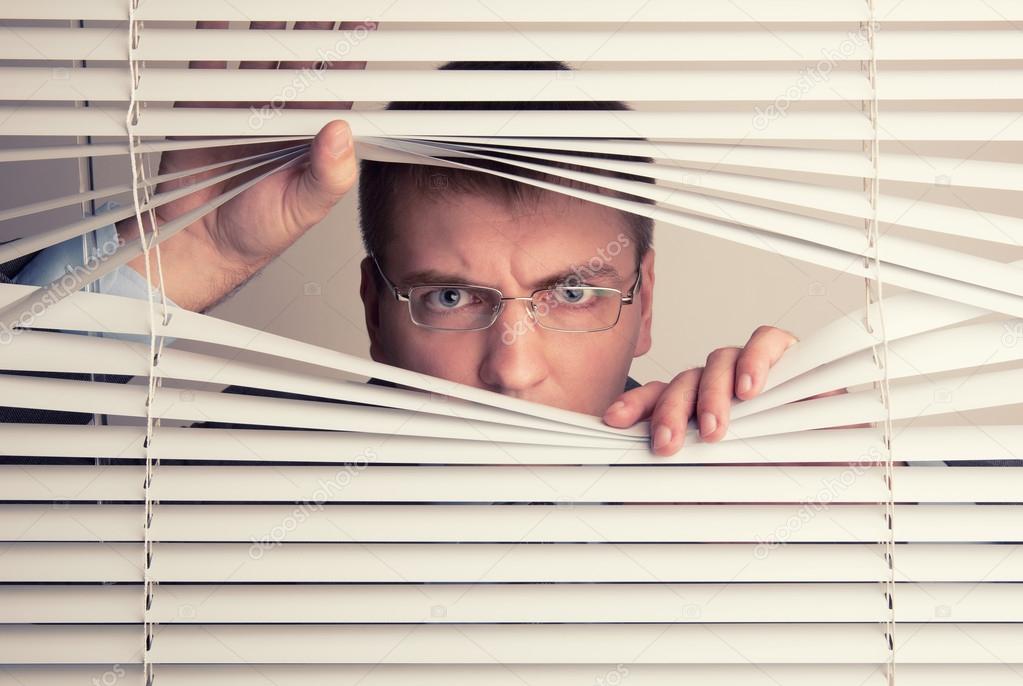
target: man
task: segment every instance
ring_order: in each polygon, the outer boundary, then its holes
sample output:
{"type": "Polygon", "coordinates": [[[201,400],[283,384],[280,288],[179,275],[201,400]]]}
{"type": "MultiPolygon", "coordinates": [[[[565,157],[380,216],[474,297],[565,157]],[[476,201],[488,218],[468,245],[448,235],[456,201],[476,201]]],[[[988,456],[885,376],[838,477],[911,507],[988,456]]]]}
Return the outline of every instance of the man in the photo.
{"type": "MultiPolygon", "coordinates": [[[[683,370],[671,379],[640,385],[627,376],[632,359],[650,350],[655,276],[651,221],[610,208],[478,172],[461,172],[438,167],[364,162],[360,182],[360,216],[368,256],[363,260],[361,289],[372,359],[544,404],[600,416],[611,426],[626,427],[646,418],[651,420],[651,448],[658,455],[672,455],[682,447],[689,418],[696,416],[702,440],[717,441],[726,433],[731,398],[751,399],[763,388],[769,369],[796,339],[792,334],[770,326],[758,327],[745,346],[713,350],[704,367],[683,370]]],[[[326,216],[359,179],[349,126],[337,119],[324,127],[313,140],[307,164],[276,173],[190,226],[161,246],[167,297],[177,305],[202,312],[244,282],[326,216]]],[[[268,146],[165,152],[161,164],[161,174],[252,154],[268,146]]],[[[488,103],[404,104],[392,108],[547,108],[626,109],[622,103],[488,103]]],[[[40,255],[17,280],[41,284],[64,267],[54,247],[40,255]]],[[[157,222],[166,222],[200,205],[223,189],[215,185],[157,209],[157,222]]],[[[140,257],[120,272],[115,293],[145,296],[144,263],[140,257]]],[[[568,68],[558,63],[458,63],[445,68],[568,68]]],[[[134,218],[117,224],[117,235],[125,241],[138,234],[134,218]]],[[[160,193],[186,182],[182,180],[161,185],[160,193]]],[[[543,180],[568,185],[564,180],[539,175],[543,180]]]]}

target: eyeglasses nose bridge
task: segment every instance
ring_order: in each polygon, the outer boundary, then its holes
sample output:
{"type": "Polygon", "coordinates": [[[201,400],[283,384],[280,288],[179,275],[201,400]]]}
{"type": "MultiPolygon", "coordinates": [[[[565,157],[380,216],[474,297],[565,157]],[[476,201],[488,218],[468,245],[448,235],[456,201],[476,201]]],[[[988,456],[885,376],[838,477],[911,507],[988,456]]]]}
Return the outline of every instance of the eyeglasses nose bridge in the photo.
{"type": "Polygon", "coordinates": [[[536,322],[535,308],[532,295],[529,296],[519,296],[515,297],[511,296],[502,296],[495,310],[494,317],[494,323],[498,319],[504,310],[506,301],[524,300],[530,302],[526,307],[528,317],[536,322]]]}

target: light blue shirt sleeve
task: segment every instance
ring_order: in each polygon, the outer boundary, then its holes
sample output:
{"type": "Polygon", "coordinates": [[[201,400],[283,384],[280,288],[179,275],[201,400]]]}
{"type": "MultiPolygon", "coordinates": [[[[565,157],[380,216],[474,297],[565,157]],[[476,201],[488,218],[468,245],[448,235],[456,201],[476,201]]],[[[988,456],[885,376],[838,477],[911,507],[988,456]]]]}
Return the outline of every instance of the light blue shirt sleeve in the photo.
{"type": "MultiPolygon", "coordinates": [[[[14,283],[26,285],[45,285],[61,277],[70,269],[84,268],[82,237],[76,237],[42,250],[12,278],[14,283]]],[[[144,277],[129,266],[123,265],[96,281],[96,292],[136,299],[147,300],[151,291],[156,302],[161,302],[161,293],[158,288],[150,286],[144,277]]],[[[113,255],[120,246],[115,224],[111,223],[86,235],[89,252],[89,261],[101,261],[113,255]]],[[[146,342],[148,337],[129,334],[100,334],[106,337],[127,341],[146,342]]],[[[116,209],[119,205],[113,202],[107,202],[97,208],[97,215],[116,209]]],[[[172,344],[175,338],[164,338],[164,345],[172,344]]],[[[168,305],[177,307],[168,297],[168,305]]]]}
{"type": "MultiPolygon", "coordinates": [[[[76,237],[42,250],[13,279],[14,283],[29,285],[45,285],[63,276],[69,269],[82,268],[85,263],[81,238],[76,237]]],[[[159,288],[151,287],[143,276],[125,264],[97,280],[96,292],[138,299],[148,299],[150,290],[158,301],[161,297],[159,288]]],[[[115,253],[119,246],[116,226],[112,223],[87,234],[90,261],[107,259],[115,253]]],[[[116,209],[119,204],[108,202],[97,208],[97,215],[116,209]]],[[[168,304],[173,304],[168,298],[168,304]]]]}

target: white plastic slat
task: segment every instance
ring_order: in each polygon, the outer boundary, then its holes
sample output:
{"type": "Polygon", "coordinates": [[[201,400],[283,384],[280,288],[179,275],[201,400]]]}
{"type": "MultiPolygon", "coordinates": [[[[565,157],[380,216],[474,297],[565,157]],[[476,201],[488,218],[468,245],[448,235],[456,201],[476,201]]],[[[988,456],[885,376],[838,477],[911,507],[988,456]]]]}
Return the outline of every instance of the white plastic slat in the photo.
{"type": "MultiPolygon", "coordinates": [[[[128,206],[115,209],[105,213],[87,216],[70,224],[30,234],[15,241],[0,246],[0,260],[9,260],[26,255],[136,214],[134,207],[128,206]]],[[[304,153],[304,146],[289,149],[256,156],[254,161],[198,180],[194,183],[152,195],[150,201],[141,207],[141,211],[145,212],[241,175],[261,172],[259,179],[279,168],[274,166],[268,171],[264,171],[267,166],[284,164],[297,158],[304,153]]],[[[116,267],[119,263],[130,259],[131,251],[129,247],[120,247],[116,253],[90,272],[89,278],[94,280],[116,267]]],[[[224,203],[237,188],[217,196],[203,205],[211,207],[224,203]]],[[[202,216],[205,212],[202,206],[177,219],[186,219],[194,215],[202,216]]],[[[168,224],[160,227],[170,233],[168,224]]],[[[90,108],[75,110],[87,112],[90,108]]],[[[255,181],[251,178],[246,184],[255,181]]]]}
{"type": "MultiPolygon", "coordinates": [[[[386,25],[374,32],[305,30],[205,30],[168,29],[152,23],[144,28],[144,38],[134,53],[136,59],[153,61],[208,60],[318,60],[325,56],[340,61],[421,61],[480,60],[662,62],[700,61],[817,62],[823,57],[838,63],[869,59],[869,43],[854,30],[834,30],[774,28],[769,32],[665,27],[620,26],[611,31],[582,24],[574,29],[523,27],[513,31],[489,26],[458,29],[399,29],[386,25]]],[[[926,61],[1021,60],[1023,53],[1017,30],[956,28],[887,30],[877,48],[879,60],[926,61]]],[[[120,33],[101,28],[18,27],[4,27],[8,39],[0,43],[0,59],[25,60],[127,60],[128,48],[120,33]]]]}
{"type": "MultiPolygon", "coordinates": [[[[213,686],[249,686],[254,676],[279,686],[319,686],[327,682],[339,686],[406,686],[411,683],[427,686],[448,686],[461,680],[495,686],[522,686],[524,681],[532,686],[562,686],[567,683],[598,683],[600,679],[625,680],[637,686],[673,686],[681,681],[693,681],[710,686],[814,686],[825,682],[834,686],[885,686],[883,675],[876,665],[678,665],[612,664],[603,663],[586,665],[542,665],[530,664],[448,665],[342,664],[216,665],[161,664],[158,668],[163,686],[192,686],[197,683],[213,686]]],[[[89,666],[59,665],[13,665],[0,667],[0,686],[92,686],[106,674],[120,683],[142,686],[141,666],[110,664],[89,666]]],[[[981,679],[992,686],[1018,686],[1018,681],[991,680],[1011,673],[1008,667],[977,665],[955,672],[962,682],[941,681],[941,686],[981,679]]],[[[902,681],[913,665],[899,674],[902,681]]],[[[917,680],[914,686],[933,683],[917,680]]],[[[931,671],[924,671],[922,678],[931,676],[931,671]]]]}
{"type": "MultiPolygon", "coordinates": [[[[161,465],[150,492],[159,502],[194,501],[229,502],[245,501],[284,502],[522,502],[780,502],[835,503],[878,502],[886,497],[881,466],[736,466],[691,468],[644,466],[549,466],[524,469],[520,466],[450,466],[431,468],[408,466],[202,466],[161,465]]],[[[0,465],[0,500],[43,500],[72,501],[102,500],[141,501],[142,466],[0,465]]],[[[896,502],[980,502],[1013,503],[1023,501],[1023,470],[1011,467],[961,467],[953,470],[894,467],[894,496],[896,502]]]]}
{"type": "Polygon", "coordinates": [[[70,585],[14,585],[2,584],[0,588],[0,624],[87,623],[105,624],[124,623],[142,623],[143,609],[139,599],[143,591],[141,586],[136,584],[70,585]]]}
{"type": "MultiPolygon", "coordinates": [[[[579,26],[576,30],[525,28],[513,31],[503,27],[415,29],[399,29],[388,26],[367,34],[364,30],[198,30],[168,29],[152,23],[144,27],[144,38],[133,53],[137,59],[150,61],[207,60],[320,60],[325,56],[336,61],[360,61],[543,60],[644,62],[649,61],[724,61],[757,60],[783,62],[820,59],[821,51],[841,44],[849,38],[849,31],[779,30],[770,35],[758,31],[686,30],[675,28],[620,27],[616,32],[579,26]]],[[[66,59],[127,60],[127,45],[117,33],[104,29],[78,29],[27,27],[7,27],[11,40],[0,44],[0,59],[66,59]]],[[[852,54],[835,52],[835,57],[842,61],[864,59],[868,52],[864,41],[856,42],[852,54]]],[[[925,37],[915,49],[926,55],[938,48],[925,37]]],[[[996,47],[974,41],[981,54],[1005,54],[996,47]]]]}
{"type": "MultiPolygon", "coordinates": [[[[153,620],[162,623],[371,623],[582,622],[589,623],[656,622],[702,623],[713,622],[883,622],[889,611],[875,584],[681,584],[401,585],[224,585],[161,585],[154,594],[153,620]]],[[[1023,584],[898,584],[897,621],[938,622],[1023,622],[1023,584]]],[[[46,617],[58,618],[69,615],[57,598],[68,595],[74,587],[60,587],[60,593],[16,591],[24,609],[17,617],[38,617],[27,603],[41,597],[46,604],[46,617]]],[[[107,618],[115,615],[96,612],[94,616],[107,618]]],[[[116,616],[129,617],[127,610],[116,616]]]]}
{"type": "MultiPolygon", "coordinates": [[[[587,504],[547,505],[420,505],[410,504],[338,505],[308,503],[291,505],[156,505],[150,534],[157,540],[175,542],[253,542],[270,545],[286,542],[541,542],[685,543],[689,542],[782,543],[857,543],[881,541],[888,537],[880,505],[717,505],[710,518],[704,505],[607,505],[587,504]]],[[[142,508],[136,505],[90,505],[0,504],[0,541],[142,541],[142,508]]],[[[1023,505],[962,505],[896,505],[895,540],[911,542],[1023,542],[1023,505]]]]}
{"type": "MultiPolygon", "coordinates": [[[[157,588],[151,612],[152,621],[162,623],[379,623],[554,622],[616,623],[621,622],[882,622],[888,611],[875,584],[743,584],[633,584],[321,585],[162,585],[157,588]]],[[[142,615],[138,601],[141,588],[137,585],[0,585],[0,624],[141,623],[142,615]]],[[[1023,584],[900,584],[896,590],[899,602],[896,611],[897,621],[936,622],[1019,622],[1023,613],[1023,584]]]]}
{"type": "MultiPolygon", "coordinates": [[[[881,544],[832,545],[828,544],[610,544],[344,544],[292,543],[263,546],[251,543],[156,543],[151,573],[155,581],[201,583],[409,583],[432,582],[462,583],[537,582],[733,583],[748,582],[880,582],[889,578],[881,544]]],[[[0,543],[5,563],[0,569],[0,580],[7,583],[68,582],[142,582],[142,549],[140,543],[0,543]]],[[[1023,545],[923,544],[896,545],[896,580],[918,582],[1023,582],[1023,545]]]]}
{"type": "MultiPolygon", "coordinates": [[[[793,112],[759,131],[748,112],[540,112],[518,111],[510,122],[508,112],[497,111],[475,112],[346,111],[343,118],[350,124],[354,135],[426,136],[431,135],[598,137],[683,139],[822,140],[866,140],[873,136],[867,118],[856,112],[793,112]]],[[[135,131],[141,136],[236,136],[246,132],[267,136],[313,136],[328,122],[338,117],[334,110],[275,109],[272,117],[255,119],[250,109],[195,108],[179,109],[149,108],[142,113],[135,131]],[[252,122],[260,122],[255,131],[252,122]]],[[[0,135],[67,135],[124,136],[123,108],[102,105],[74,111],[76,116],[68,119],[65,108],[36,106],[0,107],[0,135]]],[[[958,140],[987,140],[997,133],[1000,140],[1018,140],[1023,125],[1013,127],[1007,113],[946,113],[948,128],[942,135],[936,132],[926,138],[958,140]],[[1000,132],[991,130],[999,124],[1006,130],[1000,132]]],[[[895,125],[899,120],[893,112],[887,114],[895,125]]],[[[884,139],[897,139],[899,135],[884,133],[884,139]]],[[[929,113],[914,113],[914,121],[929,113]]]]}
{"type": "MultiPolygon", "coordinates": [[[[484,146],[512,151],[516,148],[538,148],[552,151],[585,152],[641,156],[661,160],[671,160],[710,169],[738,169],[750,174],[762,174],[766,171],[797,172],[810,174],[859,178],[872,178],[873,172],[866,154],[850,151],[784,146],[762,146],[742,144],[702,144],[667,141],[615,140],[528,139],[505,137],[446,137],[434,139],[441,142],[484,146]]],[[[878,177],[883,180],[904,181],[932,185],[939,182],[951,186],[989,188],[997,190],[1023,190],[1023,164],[927,155],[890,153],[886,152],[879,161],[878,177]]]]}
{"type": "MultiPolygon", "coordinates": [[[[390,436],[375,439],[368,434],[304,431],[246,430],[244,434],[231,430],[160,427],[161,441],[151,447],[154,458],[202,461],[447,464],[593,464],[597,465],[662,464],[752,464],[860,462],[880,459],[882,447],[876,428],[812,430],[795,435],[766,436],[723,443],[688,442],[685,449],[670,457],[654,456],[646,445],[623,449],[553,447],[483,441],[461,441],[390,436]]],[[[1023,425],[910,426],[899,431],[898,459],[912,463],[951,460],[978,462],[994,460],[1023,460],[1023,425]]],[[[144,431],[134,427],[104,427],[50,426],[45,435],[39,435],[37,425],[0,425],[0,455],[51,458],[55,456],[144,459],[144,431]]]]}
{"type": "MultiPolygon", "coordinates": [[[[192,422],[224,422],[249,425],[359,432],[384,436],[417,436],[472,441],[489,440],[527,444],[626,449],[632,445],[646,443],[640,438],[625,434],[581,435],[547,429],[507,425],[494,421],[480,421],[388,408],[374,408],[358,405],[195,390],[189,390],[185,400],[178,394],[163,394],[153,412],[156,417],[192,422]]],[[[0,393],[17,400],[10,401],[16,406],[87,412],[145,418],[146,388],[138,385],[96,384],[90,382],[21,376],[0,376],[0,393]]]]}
{"type": "MultiPolygon", "coordinates": [[[[859,70],[835,70],[820,81],[807,80],[801,68],[762,70],[629,70],[521,71],[327,70],[320,72],[296,70],[205,70],[153,67],[143,71],[136,91],[138,100],[156,102],[194,101],[261,102],[268,93],[286,93],[287,101],[328,101],[343,96],[351,101],[570,101],[619,100],[633,102],[772,101],[798,87],[800,102],[837,102],[871,100],[872,92],[865,74],[859,70]]],[[[1011,100],[1023,98],[1023,71],[1008,69],[887,70],[879,81],[877,98],[881,101],[937,100],[1011,100]]],[[[126,69],[98,67],[74,70],[32,67],[0,67],[0,77],[7,86],[2,95],[6,100],[39,102],[52,101],[129,101],[131,77],[126,69]]]]}
{"type": "MultiPolygon", "coordinates": [[[[800,68],[765,70],[677,70],[673,71],[603,70],[552,71],[326,70],[319,72],[296,70],[225,70],[162,68],[145,69],[136,90],[137,100],[155,102],[196,101],[264,101],[267,93],[283,93],[289,102],[336,100],[341,95],[352,101],[578,101],[606,100],[684,102],[701,101],[771,101],[802,77],[800,68]]],[[[126,101],[131,97],[130,76],[126,68],[91,68],[65,71],[37,67],[0,67],[0,77],[7,86],[2,95],[5,100],[38,102],[83,100],[96,101],[126,101]]],[[[870,99],[869,81],[860,70],[834,71],[826,82],[814,85],[801,96],[804,101],[841,101],[870,99]]],[[[1001,87],[984,73],[967,80],[974,90],[988,85],[991,97],[1015,98],[1012,89],[1001,87]]],[[[935,97],[933,80],[921,78],[920,82],[911,79],[913,98],[935,97]],[[932,91],[921,90],[931,84],[932,91]]],[[[899,94],[899,99],[912,99],[909,94],[899,94]]],[[[1011,83],[1011,72],[1003,76],[1011,83]]]]}
{"type": "Polygon", "coordinates": [[[0,625],[0,663],[11,664],[69,664],[141,663],[145,644],[140,638],[140,626],[124,625],[0,625]]]}
{"type": "MultiPolygon", "coordinates": [[[[425,7],[414,0],[376,0],[358,3],[323,0],[299,0],[283,6],[273,0],[248,0],[242,8],[227,0],[152,0],[140,6],[136,16],[144,20],[192,21],[196,20],[267,21],[362,19],[370,21],[421,22],[714,22],[752,24],[766,22],[814,23],[821,22],[860,22],[869,19],[867,8],[855,0],[832,0],[826,3],[798,0],[775,4],[766,0],[740,0],[722,5],[701,3],[697,0],[621,1],[564,0],[540,5],[524,5],[513,0],[492,0],[484,7],[471,0],[450,0],[439,7],[425,7]]],[[[1006,23],[1023,19],[1023,11],[1014,0],[942,0],[935,2],[924,0],[883,0],[877,4],[877,18],[883,22],[953,21],[1006,23]]],[[[4,7],[5,19],[126,19],[128,10],[117,0],[97,0],[84,7],[75,0],[52,0],[46,4],[17,0],[4,7]]]]}
{"type": "MultiPolygon", "coordinates": [[[[159,665],[161,684],[165,686],[191,686],[197,682],[214,686],[249,686],[254,674],[279,686],[317,686],[328,683],[344,686],[405,686],[412,682],[425,686],[449,686],[459,680],[496,686],[521,686],[524,681],[532,686],[562,686],[567,683],[610,683],[627,680],[633,686],[674,686],[679,683],[698,683],[710,686],[818,686],[823,682],[833,686],[883,686],[887,683],[883,668],[869,664],[802,665],[752,664],[707,665],[703,664],[624,664],[599,663],[586,665],[538,665],[534,664],[498,665],[331,665],[311,664],[269,665],[159,665]]],[[[106,675],[125,684],[142,684],[141,665],[108,664],[88,666],[64,665],[12,665],[0,668],[0,686],[91,686],[106,675]]],[[[1019,686],[1023,681],[1016,664],[901,664],[898,668],[899,686],[960,686],[966,682],[989,686],[1019,686]]]]}
{"type": "MultiPolygon", "coordinates": [[[[0,162],[79,158],[88,158],[127,155],[130,149],[126,143],[89,143],[69,145],[50,145],[19,147],[0,150],[0,162]]],[[[155,153],[164,151],[240,145],[252,143],[273,143],[305,140],[309,137],[248,137],[178,140],[141,141],[134,147],[137,153],[155,153]]]]}
{"type": "MultiPolygon", "coordinates": [[[[794,206],[799,211],[822,210],[866,220],[872,216],[863,195],[805,183],[645,163],[610,160],[597,161],[549,153],[531,153],[531,157],[556,163],[579,164],[638,175],[645,175],[680,186],[667,188],[640,182],[606,178],[589,171],[564,171],[550,165],[521,160],[507,160],[507,164],[534,171],[545,172],[633,194],[682,211],[815,243],[854,255],[869,256],[862,232],[848,226],[764,207],[781,203],[794,206]],[[705,193],[712,195],[738,196],[742,201],[703,197],[705,193]]],[[[1023,296],[1019,269],[1016,265],[985,259],[971,254],[897,236],[886,236],[885,262],[1023,296]],[[977,272],[986,274],[978,279],[977,272]]],[[[1002,229],[985,213],[966,211],[954,213],[951,219],[941,219],[948,213],[941,204],[918,202],[917,221],[929,216],[936,226],[903,222],[902,217],[915,205],[912,200],[889,196],[879,196],[879,220],[973,238],[991,239],[1002,229]]],[[[1023,219],[1002,216],[1010,235],[998,238],[999,242],[1013,243],[1011,229],[1023,237],[1023,219]]],[[[481,159],[493,162],[505,159],[459,146],[458,150],[470,160],[481,159]]],[[[402,142],[402,148],[422,154],[433,154],[435,149],[402,142]]]]}
{"type": "MultiPolygon", "coordinates": [[[[496,0],[486,6],[467,0],[451,0],[437,7],[427,8],[412,0],[376,0],[358,3],[323,0],[301,0],[285,5],[269,0],[248,0],[240,7],[226,0],[186,0],[182,1],[152,0],[139,6],[136,16],[141,20],[172,21],[223,20],[231,21],[354,20],[405,22],[572,22],[689,22],[693,21],[741,23],[746,24],[761,21],[784,21],[807,22],[836,21],[856,22],[867,19],[866,9],[853,0],[837,0],[824,4],[803,0],[796,0],[779,5],[761,0],[743,0],[727,7],[709,6],[694,0],[657,0],[653,2],[636,0],[622,2],[567,0],[541,5],[524,5],[507,0],[496,0]]],[[[125,19],[128,10],[116,0],[103,0],[84,7],[73,0],[55,0],[42,6],[20,0],[5,8],[6,18],[33,19],[125,19]]]]}
{"type": "MultiPolygon", "coordinates": [[[[316,582],[450,582],[483,583],[539,581],[550,582],[761,582],[878,582],[888,577],[880,545],[796,545],[772,548],[746,544],[667,544],[598,545],[450,544],[286,544],[263,546],[251,543],[187,544],[157,543],[151,573],[155,579],[167,582],[233,583],[316,582]]],[[[941,581],[972,579],[999,580],[1023,580],[1023,555],[1015,545],[1011,550],[997,550],[996,558],[987,551],[997,546],[970,546],[965,549],[941,548],[918,560],[915,567],[902,556],[900,547],[899,572],[913,578],[921,572],[938,574],[941,581]],[[972,569],[955,564],[968,552],[972,569]],[[944,555],[945,565],[933,565],[940,557],[944,555]]]]}
{"type": "MultiPolygon", "coordinates": [[[[162,662],[268,663],[286,661],[325,662],[454,663],[570,663],[599,661],[657,663],[886,663],[889,651],[883,640],[884,626],[857,624],[808,625],[721,624],[710,626],[641,624],[637,625],[488,625],[387,627],[382,626],[309,625],[278,627],[219,625],[160,625],[155,632],[153,659],[162,662]]],[[[927,663],[979,662],[992,664],[1023,661],[1023,626],[1016,624],[906,624],[896,636],[895,652],[900,661],[927,663]]]]}
{"type": "Polygon", "coordinates": [[[142,547],[139,543],[85,543],[81,542],[61,543],[0,542],[0,555],[4,561],[0,568],[0,582],[7,583],[70,582],[143,582],[144,555],[142,547]]]}
{"type": "MultiPolygon", "coordinates": [[[[797,237],[855,253],[862,250],[862,234],[845,225],[804,216],[802,212],[818,210],[859,219],[870,219],[874,214],[862,191],[850,191],[808,182],[759,177],[757,168],[740,174],[669,164],[602,160],[532,150],[527,153],[529,159],[594,167],[645,176],[674,184],[668,188],[657,188],[647,185],[645,190],[632,192],[678,209],[797,237]],[[780,204],[792,206],[799,214],[772,209],[780,204]]],[[[1023,218],[881,193],[878,200],[878,221],[888,224],[1017,246],[1023,241],[1023,218]]],[[[917,261],[905,255],[926,252],[928,260],[951,262],[955,257],[969,263],[977,258],[964,251],[954,252],[895,236],[886,236],[886,259],[899,264],[915,265],[917,261]]],[[[982,173],[1002,172],[1008,177],[993,185],[1000,187],[1011,186],[1023,170],[1022,165],[981,163],[982,173]]],[[[969,185],[975,170],[967,168],[962,174],[956,170],[957,185],[969,185]]],[[[491,148],[459,144],[455,149],[478,154],[492,152],[491,148]]],[[[744,156],[741,149],[735,153],[721,152],[716,166],[744,156]]],[[[941,178],[932,165],[928,177],[915,177],[915,181],[933,184],[941,178]]],[[[648,149],[642,154],[663,157],[659,144],[648,144],[648,149]]],[[[1004,269],[1003,265],[995,262],[992,271],[1004,269]]],[[[976,273],[978,266],[974,265],[963,271],[976,273]]],[[[948,160],[946,166],[954,167],[956,161],[948,160]]],[[[932,164],[924,159],[917,166],[932,164]]],[[[519,161],[511,163],[521,165],[532,163],[519,161]]]]}

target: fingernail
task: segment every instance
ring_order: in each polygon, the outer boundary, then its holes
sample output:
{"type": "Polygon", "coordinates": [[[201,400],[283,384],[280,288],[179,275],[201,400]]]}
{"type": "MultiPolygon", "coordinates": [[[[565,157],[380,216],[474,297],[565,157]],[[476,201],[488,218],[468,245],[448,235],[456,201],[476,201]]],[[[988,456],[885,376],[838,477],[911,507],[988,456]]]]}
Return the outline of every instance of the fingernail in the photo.
{"type": "Polygon", "coordinates": [[[747,373],[740,374],[737,384],[737,393],[745,393],[749,391],[752,387],[752,380],[751,375],[747,373]]]}
{"type": "Polygon", "coordinates": [[[672,434],[670,428],[665,425],[659,425],[655,430],[653,436],[652,447],[654,450],[658,450],[670,443],[672,434]]]}
{"type": "Polygon", "coordinates": [[[717,419],[715,415],[709,412],[707,413],[703,413],[700,418],[700,433],[702,436],[706,436],[714,432],[717,427],[717,419]]]}
{"type": "Polygon", "coordinates": [[[350,130],[346,127],[339,127],[330,140],[329,146],[331,154],[336,157],[339,157],[347,152],[351,146],[351,139],[350,130]]]}
{"type": "Polygon", "coordinates": [[[624,409],[626,405],[624,401],[617,401],[608,408],[606,413],[616,413],[624,409]]]}

